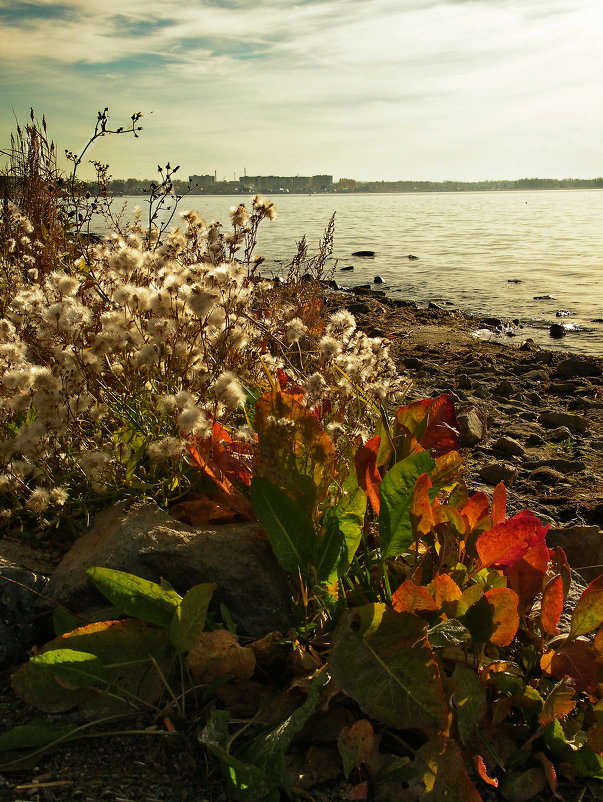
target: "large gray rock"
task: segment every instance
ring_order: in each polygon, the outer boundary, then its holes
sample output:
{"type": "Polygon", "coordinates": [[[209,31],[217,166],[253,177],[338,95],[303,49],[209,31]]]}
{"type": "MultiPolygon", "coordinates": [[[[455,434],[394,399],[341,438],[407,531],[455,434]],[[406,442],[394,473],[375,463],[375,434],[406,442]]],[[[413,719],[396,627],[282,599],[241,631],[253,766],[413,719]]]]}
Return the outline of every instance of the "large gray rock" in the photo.
{"type": "Polygon", "coordinates": [[[197,583],[212,582],[217,585],[213,602],[225,604],[240,629],[250,636],[260,636],[274,630],[285,631],[290,628],[290,593],[285,575],[278,566],[266,539],[261,537],[261,527],[256,522],[194,528],[172,518],[152,502],[138,501],[132,504],[123,502],[97,515],[90,531],[77,541],[61,562],[50,579],[46,591],[49,597],[75,611],[81,610],[99,603],[102,599],[85,574],[86,566],[102,566],[128,572],[155,582],[163,578],[182,594],[197,583]]]}
{"type": "Polygon", "coordinates": [[[466,447],[472,446],[485,439],[487,434],[487,425],[485,416],[476,406],[469,406],[461,411],[457,416],[457,420],[461,429],[461,446],[466,447]]]}

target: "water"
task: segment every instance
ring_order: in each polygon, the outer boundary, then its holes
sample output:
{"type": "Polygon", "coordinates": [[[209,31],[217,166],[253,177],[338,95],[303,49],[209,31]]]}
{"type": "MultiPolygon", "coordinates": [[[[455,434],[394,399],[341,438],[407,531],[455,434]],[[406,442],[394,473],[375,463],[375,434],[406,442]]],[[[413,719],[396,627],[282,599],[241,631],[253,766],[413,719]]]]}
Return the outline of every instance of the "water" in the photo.
{"type": "MultiPolygon", "coordinates": [[[[334,278],[342,288],[373,281],[377,274],[387,283],[378,287],[394,298],[408,298],[424,306],[430,301],[447,302],[447,307],[522,322],[517,337],[531,337],[542,346],[603,356],[603,288],[600,281],[603,271],[603,190],[563,190],[512,192],[322,195],[295,195],[271,196],[278,210],[278,219],[262,224],[256,254],[266,256],[262,272],[278,274],[281,264],[295,254],[296,242],[305,233],[312,253],[332,212],[336,212],[335,239],[332,266],[337,259],[334,278]],[[563,339],[551,339],[548,327],[554,322],[565,324],[568,332],[563,339]],[[375,258],[365,259],[350,256],[356,250],[375,250],[375,258]],[[339,272],[339,268],[354,264],[354,272],[339,272]],[[409,253],[420,257],[415,262],[408,259],[409,253]],[[558,311],[569,312],[568,316],[556,317],[558,311]],[[535,296],[553,296],[537,301],[535,296]]],[[[229,206],[248,199],[237,196],[191,196],[182,200],[182,208],[195,208],[207,221],[220,220],[227,230],[229,206]]],[[[128,205],[145,204],[145,198],[128,198],[128,205]]]]}

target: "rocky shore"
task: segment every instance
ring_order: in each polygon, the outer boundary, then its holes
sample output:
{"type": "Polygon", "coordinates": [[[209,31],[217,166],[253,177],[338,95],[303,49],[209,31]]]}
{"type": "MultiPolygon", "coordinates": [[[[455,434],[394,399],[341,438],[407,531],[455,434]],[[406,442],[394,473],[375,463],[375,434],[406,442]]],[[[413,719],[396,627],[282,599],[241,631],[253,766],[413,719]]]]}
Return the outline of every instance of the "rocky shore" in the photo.
{"type": "Polygon", "coordinates": [[[426,309],[404,306],[371,292],[359,296],[335,293],[330,300],[334,307],[344,306],[354,313],[360,326],[373,336],[385,336],[391,340],[392,352],[401,372],[414,382],[408,397],[412,400],[451,391],[462,430],[462,453],[466,463],[465,479],[472,490],[482,490],[490,495],[495,485],[503,479],[508,491],[508,508],[513,513],[529,508],[552,527],[546,542],[564,547],[571,565],[590,581],[602,572],[603,557],[603,359],[540,348],[529,339],[510,338],[507,344],[487,341],[472,334],[488,325],[483,319],[435,307],[426,309]]]}
{"type": "MultiPolygon", "coordinates": [[[[506,481],[509,512],[530,509],[551,526],[547,543],[564,547],[571,564],[587,582],[601,573],[603,545],[603,360],[544,349],[516,336],[510,345],[476,339],[471,333],[483,326],[483,320],[438,308],[422,309],[392,301],[371,291],[360,295],[335,292],[328,298],[331,309],[348,307],[367,334],[388,337],[399,370],[413,381],[408,400],[452,392],[462,430],[462,453],[466,463],[466,481],[472,491],[483,490],[489,495],[500,480],[506,481]]],[[[142,800],[226,800],[219,773],[210,774],[194,749],[183,749],[180,739],[110,737],[91,749],[83,742],[64,745],[21,772],[0,777],[0,802],[17,799],[142,800]]],[[[66,603],[75,570],[94,555],[94,562],[103,563],[103,538],[109,555],[116,543],[130,543],[131,555],[142,563],[121,563],[123,570],[160,571],[165,577],[167,567],[154,568],[144,555],[159,552],[148,544],[138,549],[133,528],[137,514],[142,518],[138,537],[148,539],[155,532],[174,542],[178,553],[190,527],[184,524],[170,525],[164,512],[144,509],[144,502],[135,509],[107,511],[100,527],[88,534],[61,574],[55,567],[62,555],[49,549],[26,547],[16,540],[0,539],[0,574],[13,580],[0,588],[0,665],[0,732],[35,715],[15,700],[9,689],[9,668],[19,656],[18,651],[36,639],[35,616],[44,610],[44,602],[33,603],[25,585],[66,603]],[[22,646],[13,640],[18,629],[22,646]]],[[[241,551],[240,560],[254,561],[254,581],[274,585],[277,570],[266,555],[254,556],[258,546],[253,533],[249,534],[249,556],[241,551]]],[[[199,576],[189,576],[186,581],[203,581],[202,571],[227,570],[233,550],[223,557],[223,568],[215,568],[205,548],[199,556],[199,576]]],[[[313,798],[325,800],[340,798],[336,786],[313,798]]],[[[565,788],[565,802],[579,798],[565,788]]],[[[253,603],[248,598],[241,605],[253,611],[253,603]]],[[[74,602],[79,593],[73,592],[68,601],[74,602]]],[[[273,608],[278,611],[279,599],[275,598],[273,608]]],[[[226,599],[231,608],[237,600],[226,599]]]]}

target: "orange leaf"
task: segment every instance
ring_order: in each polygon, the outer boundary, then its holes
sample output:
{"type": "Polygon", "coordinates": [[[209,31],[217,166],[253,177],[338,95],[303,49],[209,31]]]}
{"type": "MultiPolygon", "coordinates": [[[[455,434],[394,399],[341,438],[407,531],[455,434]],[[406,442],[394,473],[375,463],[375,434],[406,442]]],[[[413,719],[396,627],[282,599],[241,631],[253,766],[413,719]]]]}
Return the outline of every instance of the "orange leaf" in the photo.
{"type": "Polygon", "coordinates": [[[410,517],[413,530],[415,537],[419,537],[427,535],[431,530],[434,525],[434,518],[431,503],[429,499],[428,491],[432,486],[431,480],[427,474],[423,473],[418,478],[412,492],[410,504],[410,517]]]}
{"type": "Polygon", "coordinates": [[[519,626],[519,616],[517,610],[519,600],[517,594],[512,590],[508,588],[495,588],[488,591],[484,594],[488,602],[493,608],[493,621],[494,629],[490,639],[493,644],[503,646],[509,645],[512,641],[516,633],[519,626]]]}
{"type": "Polygon", "coordinates": [[[557,625],[562,614],[564,599],[562,575],[558,574],[550,579],[544,589],[541,604],[541,610],[540,615],[541,625],[544,632],[550,635],[554,635],[559,633],[557,625]]]}
{"type": "Polygon", "coordinates": [[[535,598],[542,591],[542,587],[549,561],[549,551],[544,542],[529,550],[522,558],[512,565],[502,568],[507,580],[507,586],[513,589],[519,595],[519,611],[524,614],[530,609],[535,598]]]}
{"type": "Polygon", "coordinates": [[[561,575],[563,583],[563,591],[564,597],[567,597],[571,584],[571,568],[564,550],[558,545],[551,554],[551,568],[557,573],[561,575]]]}
{"type": "Polygon", "coordinates": [[[499,783],[498,779],[489,777],[486,768],[485,764],[481,755],[474,755],[474,763],[478,774],[481,779],[488,784],[494,787],[498,787],[499,783]]]}
{"type": "Polygon", "coordinates": [[[366,494],[376,515],[379,515],[380,509],[380,505],[379,486],[381,482],[381,477],[376,466],[378,453],[381,440],[380,436],[375,436],[358,449],[354,458],[358,484],[366,494]]]}
{"type": "Polygon", "coordinates": [[[221,504],[207,497],[208,498],[194,499],[178,503],[170,507],[170,516],[179,521],[187,523],[194,527],[198,527],[203,526],[211,522],[219,522],[223,523],[233,521],[237,514],[231,507],[225,504],[221,504]]]}
{"type": "Polygon", "coordinates": [[[482,533],[478,538],[476,544],[477,551],[481,561],[480,569],[487,567],[503,567],[512,565],[524,557],[529,550],[534,548],[544,542],[549,526],[543,526],[539,520],[532,512],[525,510],[514,516],[505,522],[498,524],[491,529],[482,533]]]}
{"type": "Polygon", "coordinates": [[[545,725],[569,715],[576,705],[576,700],[574,697],[574,690],[567,685],[567,679],[562,679],[553,689],[546,698],[541,712],[538,719],[540,724],[545,725]]]}
{"type": "Polygon", "coordinates": [[[504,522],[506,515],[506,489],[504,483],[501,481],[494,489],[492,500],[492,512],[491,512],[493,524],[496,525],[504,522]]]}
{"type": "Polygon", "coordinates": [[[569,637],[576,637],[580,635],[585,635],[597,629],[603,625],[603,573],[597,579],[593,580],[581,595],[572,615],[569,637]]]}
{"type": "Polygon", "coordinates": [[[543,752],[538,752],[534,755],[540,761],[546,778],[554,797],[560,799],[559,795],[557,793],[558,783],[555,768],[549,759],[545,756],[543,752]]]}
{"type": "Polygon", "coordinates": [[[432,590],[438,610],[446,603],[457,601],[462,595],[460,588],[448,574],[437,574],[434,578],[432,584],[432,590]]]}
{"type": "Polygon", "coordinates": [[[426,587],[417,585],[410,580],[405,580],[392,595],[392,607],[398,612],[406,612],[413,613],[423,610],[434,611],[440,609],[437,603],[433,600],[426,587]]]}
{"type": "Polygon", "coordinates": [[[477,492],[467,502],[460,513],[466,517],[469,525],[469,530],[473,530],[482,519],[488,515],[489,507],[489,503],[486,494],[482,492],[477,492]]]}

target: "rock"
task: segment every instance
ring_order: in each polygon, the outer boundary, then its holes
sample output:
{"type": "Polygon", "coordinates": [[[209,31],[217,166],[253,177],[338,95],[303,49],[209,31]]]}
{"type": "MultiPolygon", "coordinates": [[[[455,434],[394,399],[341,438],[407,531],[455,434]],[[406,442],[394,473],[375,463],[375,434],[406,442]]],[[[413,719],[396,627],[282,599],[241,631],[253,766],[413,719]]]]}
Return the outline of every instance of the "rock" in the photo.
{"type": "Polygon", "coordinates": [[[473,381],[465,374],[459,374],[456,379],[457,388],[462,389],[471,389],[473,386],[473,381]]]}
{"type": "Polygon", "coordinates": [[[561,338],[566,336],[567,332],[566,328],[561,324],[555,323],[550,325],[549,330],[549,335],[553,338],[561,338]]]}
{"type": "Polygon", "coordinates": [[[547,439],[551,442],[561,442],[566,441],[572,439],[572,434],[570,430],[565,426],[561,426],[547,433],[547,439]]]}
{"type": "Polygon", "coordinates": [[[553,394],[561,396],[572,395],[585,390],[583,382],[574,380],[575,381],[566,381],[557,383],[553,383],[549,386],[548,391],[553,394]]]}
{"type": "Polygon", "coordinates": [[[355,269],[353,265],[349,266],[347,266],[340,268],[340,272],[352,271],[355,269]]]}
{"type": "Polygon", "coordinates": [[[372,311],[371,307],[368,303],[364,302],[358,302],[347,305],[347,309],[353,314],[368,314],[372,311]]]}
{"type": "MultiPolygon", "coordinates": [[[[0,669],[5,670],[13,667],[24,660],[30,648],[42,631],[51,628],[45,626],[50,618],[49,610],[50,606],[39,594],[44,592],[48,580],[47,576],[27,569],[0,557],[0,669]]],[[[48,631],[42,638],[42,641],[52,634],[48,631]]],[[[0,554],[2,541],[0,539],[0,554]]]]}
{"type": "Polygon", "coordinates": [[[547,295],[535,296],[534,295],[533,300],[555,300],[554,296],[553,296],[549,294],[547,295]]]}
{"type": "Polygon", "coordinates": [[[603,531],[597,526],[576,525],[565,528],[548,530],[547,543],[549,547],[561,546],[565,552],[571,565],[589,582],[597,578],[601,573],[600,565],[603,564],[603,531]]]}
{"type": "Polygon", "coordinates": [[[519,279],[509,279],[508,278],[507,283],[518,284],[523,283],[523,281],[519,279]]]}
{"type": "Polygon", "coordinates": [[[512,484],[516,476],[517,471],[515,467],[506,463],[493,462],[485,465],[480,469],[478,474],[481,479],[488,484],[494,486],[503,481],[508,485],[512,484]]]}
{"type": "Polygon", "coordinates": [[[417,308],[417,303],[414,301],[406,299],[393,299],[389,299],[391,305],[400,308],[405,308],[403,307],[412,308],[417,308]]]}
{"type": "Polygon", "coordinates": [[[502,453],[511,456],[523,457],[526,453],[525,449],[516,439],[506,436],[500,436],[493,445],[493,448],[502,453]]]}
{"type": "Polygon", "coordinates": [[[419,258],[419,257],[415,255],[411,254],[410,253],[407,257],[408,259],[412,261],[420,259],[419,258]]]}
{"type": "Polygon", "coordinates": [[[486,327],[502,328],[503,324],[502,319],[495,317],[483,317],[482,320],[483,325],[488,326],[486,327]]]}
{"type": "Polygon", "coordinates": [[[584,417],[560,411],[551,410],[541,413],[538,418],[538,422],[545,427],[554,428],[565,426],[573,432],[583,433],[587,430],[588,424],[584,417]]]}
{"type": "Polygon", "coordinates": [[[521,419],[527,422],[532,422],[536,420],[537,416],[535,412],[528,410],[519,413],[518,416],[521,419]]]}
{"type": "Polygon", "coordinates": [[[567,317],[572,315],[573,313],[567,310],[558,310],[556,313],[556,317],[559,318],[567,317]]]}
{"type": "Polygon", "coordinates": [[[81,610],[100,602],[98,593],[88,580],[84,568],[90,565],[108,567],[128,572],[156,582],[163,578],[182,594],[197,583],[214,582],[217,586],[212,602],[225,604],[233,619],[246,634],[256,638],[272,630],[286,631],[290,626],[290,595],[285,576],[279,567],[266,540],[260,538],[261,528],[257,523],[228,524],[214,527],[193,528],[172,518],[152,502],[137,501],[133,503],[122,502],[97,515],[90,531],[77,541],[61,562],[50,579],[46,591],[49,597],[74,610],[81,610]]]}
{"type": "Polygon", "coordinates": [[[472,446],[485,439],[487,432],[487,428],[486,419],[483,413],[475,406],[471,406],[464,410],[457,415],[457,420],[461,430],[461,446],[466,447],[472,446]]]}
{"type": "Polygon", "coordinates": [[[509,380],[505,379],[493,387],[492,390],[492,394],[503,398],[509,398],[517,392],[517,388],[509,380]]]}
{"type": "Polygon", "coordinates": [[[532,338],[528,338],[518,347],[523,351],[535,351],[539,350],[539,346],[536,344],[532,338]]]}
{"type": "Polygon", "coordinates": [[[438,305],[438,304],[431,301],[428,304],[427,308],[430,310],[434,310],[445,311],[442,306],[438,305]]]}
{"type": "Polygon", "coordinates": [[[531,480],[548,487],[552,487],[558,484],[565,485],[569,485],[570,481],[566,478],[564,474],[547,466],[545,466],[534,469],[530,475],[531,480]]]}
{"type": "Polygon", "coordinates": [[[561,362],[554,370],[555,377],[562,379],[582,378],[591,377],[597,377],[603,375],[603,370],[600,364],[591,360],[571,357],[561,362]]]}
{"type": "Polygon", "coordinates": [[[544,445],[546,441],[542,436],[537,433],[531,433],[527,438],[525,442],[527,447],[531,447],[544,445]]]}
{"type": "Polygon", "coordinates": [[[586,467],[585,463],[580,460],[571,460],[560,458],[552,458],[540,460],[528,461],[522,466],[528,470],[534,470],[543,467],[548,467],[565,475],[582,472],[586,467]]]}
{"type": "Polygon", "coordinates": [[[366,257],[370,258],[375,256],[375,252],[371,250],[361,250],[352,253],[352,256],[357,257],[366,257]]]}
{"type": "Polygon", "coordinates": [[[385,280],[381,277],[382,276],[376,275],[373,280],[373,283],[376,284],[385,284],[385,280]]]}

